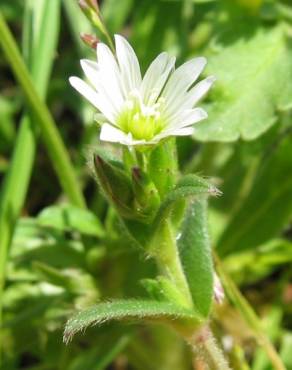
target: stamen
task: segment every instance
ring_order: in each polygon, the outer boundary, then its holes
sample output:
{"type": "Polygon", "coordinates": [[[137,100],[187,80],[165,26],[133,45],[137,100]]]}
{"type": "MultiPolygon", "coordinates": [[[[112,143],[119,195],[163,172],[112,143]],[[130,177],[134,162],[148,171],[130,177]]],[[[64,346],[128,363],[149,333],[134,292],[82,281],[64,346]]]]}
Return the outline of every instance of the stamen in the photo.
{"type": "Polygon", "coordinates": [[[120,114],[118,118],[118,124],[122,130],[128,134],[130,134],[136,139],[141,139],[150,140],[157,134],[165,127],[165,123],[161,116],[161,108],[164,102],[164,99],[159,98],[156,102],[157,95],[154,90],[151,95],[147,105],[143,101],[140,93],[136,88],[130,92],[128,99],[125,103],[123,111],[120,114]],[[150,103],[152,98],[152,105],[150,103]]]}

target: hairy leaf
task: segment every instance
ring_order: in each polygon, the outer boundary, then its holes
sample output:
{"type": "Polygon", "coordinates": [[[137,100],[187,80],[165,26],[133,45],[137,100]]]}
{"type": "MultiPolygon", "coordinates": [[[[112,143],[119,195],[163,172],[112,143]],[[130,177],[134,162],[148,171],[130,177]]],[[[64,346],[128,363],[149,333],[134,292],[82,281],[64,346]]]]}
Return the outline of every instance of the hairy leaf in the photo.
{"type": "Polygon", "coordinates": [[[180,234],[177,237],[177,242],[181,261],[195,306],[201,314],[207,317],[211,307],[213,295],[213,267],[210,242],[208,233],[207,214],[207,200],[202,198],[191,202],[187,210],[180,234]]]}
{"type": "Polygon", "coordinates": [[[112,320],[121,320],[125,319],[168,321],[173,321],[183,319],[198,322],[198,318],[193,311],[175,305],[167,302],[160,302],[148,300],[135,300],[120,300],[98,304],[86,310],[80,312],[76,314],[67,322],[64,333],[64,340],[67,344],[76,333],[84,330],[89,326],[102,324],[112,320]]]}
{"type": "Polygon", "coordinates": [[[204,195],[211,195],[216,196],[221,194],[220,191],[204,179],[198,176],[194,175],[187,175],[181,179],[178,183],[176,187],[173,191],[169,192],[165,199],[162,203],[155,220],[153,225],[158,225],[162,222],[169,216],[177,202],[183,199],[190,197],[196,197],[204,195]]]}

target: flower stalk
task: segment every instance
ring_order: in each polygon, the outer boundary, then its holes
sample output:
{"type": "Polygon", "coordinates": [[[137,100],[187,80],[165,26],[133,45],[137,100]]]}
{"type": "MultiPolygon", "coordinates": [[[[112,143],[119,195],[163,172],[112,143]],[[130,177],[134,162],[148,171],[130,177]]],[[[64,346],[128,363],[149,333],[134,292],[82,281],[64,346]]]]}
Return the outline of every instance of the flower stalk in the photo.
{"type": "Polygon", "coordinates": [[[94,27],[98,29],[105,37],[112,51],[114,51],[114,45],[111,37],[101,17],[100,9],[96,0],[79,0],[79,5],[84,14],[88,19],[93,26],[94,27]]]}
{"type": "Polygon", "coordinates": [[[193,351],[196,357],[200,359],[207,365],[210,370],[231,370],[224,356],[222,351],[219,347],[218,344],[211,331],[211,330],[206,326],[197,331],[190,337],[186,339],[193,351]]]}
{"type": "MultiPolygon", "coordinates": [[[[201,330],[197,334],[198,326],[204,325],[207,321],[213,297],[213,272],[208,240],[205,229],[187,236],[186,244],[198,237],[202,251],[200,259],[206,271],[196,269],[195,275],[187,276],[179,248],[180,228],[185,218],[187,206],[186,198],[189,194],[196,196],[203,194],[208,195],[211,187],[197,177],[178,184],[179,174],[175,141],[173,137],[191,135],[194,130],[193,125],[207,117],[207,113],[196,105],[209,90],[215,80],[212,76],[194,84],[206,65],[206,59],[202,57],[194,58],[175,70],[175,58],[162,52],[152,63],[142,78],[138,59],[130,44],[121,35],[115,35],[115,47],[110,44],[111,49],[101,42],[97,43],[97,62],[81,59],[81,66],[89,82],[85,82],[77,77],[70,77],[70,84],[97,109],[96,119],[101,128],[100,140],[124,145],[122,161],[112,160],[100,153],[95,156],[94,163],[97,179],[104,193],[116,210],[131,237],[142,247],[147,255],[155,259],[160,274],[157,278],[144,281],[146,289],[158,302],[162,300],[189,311],[197,320],[178,320],[171,325],[179,331],[213,369],[228,370],[228,366],[209,329],[201,330]],[[201,279],[201,272],[208,291],[206,298],[192,287],[189,282],[196,278],[201,279]],[[168,211],[163,214],[164,206],[168,211]]],[[[97,4],[94,0],[84,0],[79,3],[83,11],[95,26],[104,32],[97,4]]]]}

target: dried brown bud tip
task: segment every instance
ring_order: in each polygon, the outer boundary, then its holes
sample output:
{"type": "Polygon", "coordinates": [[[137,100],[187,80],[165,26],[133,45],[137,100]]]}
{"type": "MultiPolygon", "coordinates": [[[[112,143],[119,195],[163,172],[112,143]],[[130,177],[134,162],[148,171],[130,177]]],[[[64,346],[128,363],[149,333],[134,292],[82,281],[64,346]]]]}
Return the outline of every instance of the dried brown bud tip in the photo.
{"type": "Polygon", "coordinates": [[[86,1],[84,0],[80,0],[78,1],[79,7],[83,10],[84,10],[88,9],[88,5],[86,1]]]}
{"type": "Polygon", "coordinates": [[[82,33],[80,36],[83,42],[90,47],[94,49],[96,49],[97,45],[99,41],[99,40],[96,36],[88,34],[82,33]]]}
{"type": "Polygon", "coordinates": [[[93,9],[97,12],[99,12],[99,8],[97,0],[85,0],[89,6],[89,7],[93,9]]]}
{"type": "Polygon", "coordinates": [[[140,181],[142,176],[141,171],[142,170],[138,167],[133,167],[132,170],[132,174],[134,178],[138,181],[140,181]]]}
{"type": "Polygon", "coordinates": [[[79,0],[79,5],[82,10],[90,9],[97,13],[99,12],[99,7],[97,1],[98,0],[79,0]]]}

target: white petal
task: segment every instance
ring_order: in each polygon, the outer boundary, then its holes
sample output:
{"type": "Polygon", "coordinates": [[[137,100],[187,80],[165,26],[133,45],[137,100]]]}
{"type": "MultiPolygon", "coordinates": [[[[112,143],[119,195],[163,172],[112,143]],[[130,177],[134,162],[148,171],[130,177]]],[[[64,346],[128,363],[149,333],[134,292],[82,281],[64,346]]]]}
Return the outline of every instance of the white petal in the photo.
{"type": "Polygon", "coordinates": [[[124,89],[124,93],[127,94],[134,89],[138,89],[141,83],[141,75],[139,63],[136,55],[130,44],[128,43],[126,39],[119,35],[115,35],[116,53],[120,70],[121,71],[122,83],[124,89]]]}
{"type": "Polygon", "coordinates": [[[111,85],[109,79],[107,79],[107,71],[102,70],[98,64],[89,60],[84,59],[80,61],[80,63],[85,75],[99,94],[105,105],[107,105],[113,111],[117,114],[122,107],[123,101],[121,95],[117,92],[118,90],[111,85]]]}
{"type": "Polygon", "coordinates": [[[202,120],[207,118],[208,116],[207,112],[201,108],[196,108],[192,109],[188,109],[181,113],[179,113],[173,116],[169,124],[168,126],[167,124],[166,130],[173,129],[179,129],[187,126],[192,125],[202,120]]]}
{"type": "Polygon", "coordinates": [[[143,100],[146,105],[149,101],[151,95],[151,104],[155,103],[163,88],[171,71],[174,67],[175,61],[175,57],[171,57],[166,53],[164,52],[159,55],[156,58],[151,64],[147,70],[143,79],[141,86],[141,92],[143,100]]]}
{"type": "Polygon", "coordinates": [[[191,60],[185,63],[176,70],[171,76],[168,81],[162,94],[166,101],[166,105],[165,109],[170,113],[174,113],[183,102],[185,94],[189,88],[197,79],[204,68],[206,64],[206,60],[204,57],[200,57],[191,60]]]}
{"type": "Polygon", "coordinates": [[[194,131],[194,128],[192,127],[186,127],[184,128],[180,128],[182,129],[175,130],[172,132],[172,136],[185,136],[192,135],[194,131]]]}
{"type": "Polygon", "coordinates": [[[157,142],[167,137],[172,136],[185,136],[192,135],[194,131],[194,128],[192,127],[185,127],[183,128],[170,130],[161,132],[161,133],[154,137],[153,141],[157,142]]]}
{"type": "Polygon", "coordinates": [[[100,42],[97,46],[97,53],[98,63],[100,74],[100,78],[103,83],[105,90],[110,94],[111,98],[121,105],[124,99],[122,91],[121,80],[121,74],[116,60],[114,56],[108,46],[100,42]]]}
{"type": "Polygon", "coordinates": [[[114,122],[115,118],[115,112],[113,112],[112,108],[106,104],[102,98],[100,94],[99,94],[90,86],[81,79],[77,77],[70,77],[69,80],[70,84],[82,95],[94,106],[107,117],[109,121],[114,122]]]}
{"type": "Polygon", "coordinates": [[[73,87],[82,95],[93,105],[98,109],[99,109],[99,98],[97,93],[86,83],[81,79],[73,76],[69,78],[69,81],[72,87],[73,87]]]}
{"type": "Polygon", "coordinates": [[[210,76],[205,79],[201,81],[197,84],[187,93],[185,103],[186,108],[190,107],[191,108],[201,100],[207,93],[213,84],[216,80],[215,76],[210,76]]]}
{"type": "Polygon", "coordinates": [[[100,136],[100,140],[110,142],[117,142],[126,145],[143,145],[148,143],[146,142],[144,141],[146,140],[135,140],[133,139],[131,134],[127,134],[122,131],[119,129],[109,124],[105,123],[104,123],[101,128],[100,136]]]}
{"type": "Polygon", "coordinates": [[[81,59],[83,60],[80,60],[81,67],[85,75],[89,81],[94,87],[97,91],[98,90],[98,86],[99,80],[97,76],[98,76],[98,65],[96,62],[89,60],[85,59],[81,59]]]}

